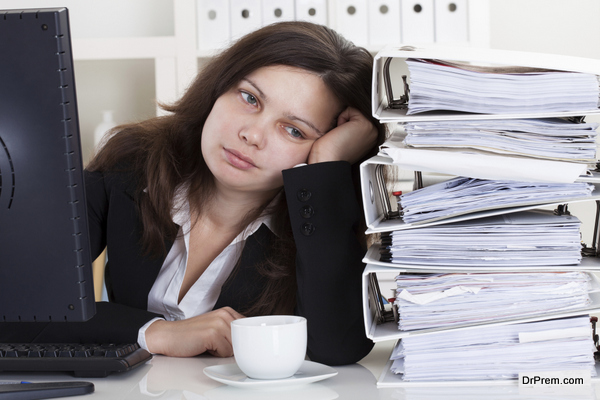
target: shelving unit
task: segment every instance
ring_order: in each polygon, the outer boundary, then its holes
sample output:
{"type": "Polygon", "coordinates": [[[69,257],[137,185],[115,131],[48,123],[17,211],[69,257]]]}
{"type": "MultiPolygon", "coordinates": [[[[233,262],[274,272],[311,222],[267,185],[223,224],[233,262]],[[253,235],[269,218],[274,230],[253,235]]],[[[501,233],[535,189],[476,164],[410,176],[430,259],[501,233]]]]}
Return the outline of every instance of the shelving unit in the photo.
{"type": "MultiPolygon", "coordinates": [[[[174,14],[173,26],[175,31],[173,36],[155,37],[88,38],[73,38],[73,53],[76,61],[91,60],[116,60],[149,59],[154,60],[155,74],[156,99],[163,102],[168,102],[176,99],[183,91],[196,74],[198,67],[196,39],[195,0],[173,0],[174,14]]],[[[162,113],[157,107],[157,114],[162,113]]]]}

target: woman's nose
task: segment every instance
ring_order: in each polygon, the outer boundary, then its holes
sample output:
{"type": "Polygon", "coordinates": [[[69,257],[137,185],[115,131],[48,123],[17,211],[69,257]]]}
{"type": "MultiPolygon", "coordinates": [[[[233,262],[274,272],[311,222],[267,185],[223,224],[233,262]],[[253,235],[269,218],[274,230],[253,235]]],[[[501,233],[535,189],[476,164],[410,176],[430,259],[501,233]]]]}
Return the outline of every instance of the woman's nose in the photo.
{"type": "Polygon", "coordinates": [[[246,144],[260,148],[264,147],[266,136],[266,128],[264,124],[258,123],[253,123],[245,126],[240,132],[240,137],[246,144]]]}

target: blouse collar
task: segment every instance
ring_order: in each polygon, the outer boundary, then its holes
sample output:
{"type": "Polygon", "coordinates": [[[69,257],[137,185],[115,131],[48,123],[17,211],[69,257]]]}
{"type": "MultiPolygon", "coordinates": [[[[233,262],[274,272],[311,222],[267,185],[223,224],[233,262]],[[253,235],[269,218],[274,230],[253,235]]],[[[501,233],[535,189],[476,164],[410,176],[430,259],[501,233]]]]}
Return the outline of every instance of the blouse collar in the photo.
{"type": "MultiPolygon", "coordinates": [[[[173,201],[173,206],[171,214],[173,222],[182,228],[184,232],[189,231],[191,218],[189,202],[187,198],[187,186],[180,185],[176,190],[173,201]]],[[[247,228],[243,230],[233,242],[233,243],[244,240],[259,229],[262,224],[265,224],[275,235],[276,233],[273,228],[273,215],[267,211],[272,209],[282,194],[280,191],[267,206],[260,216],[250,223],[247,228]]]]}

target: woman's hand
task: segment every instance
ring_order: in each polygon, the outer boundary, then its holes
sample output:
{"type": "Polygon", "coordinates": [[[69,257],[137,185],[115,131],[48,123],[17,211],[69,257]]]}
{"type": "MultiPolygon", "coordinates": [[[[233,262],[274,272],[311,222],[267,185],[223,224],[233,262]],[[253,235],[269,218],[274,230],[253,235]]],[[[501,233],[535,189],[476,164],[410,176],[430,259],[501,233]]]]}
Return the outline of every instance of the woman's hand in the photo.
{"type": "Polygon", "coordinates": [[[234,320],[245,317],[229,307],[225,307],[189,319],[177,321],[169,321],[159,320],[151,324],[146,331],[146,343],[150,352],[169,356],[180,357],[194,356],[207,352],[215,356],[228,357],[233,355],[230,323],[234,320]]]}
{"type": "Polygon", "coordinates": [[[374,125],[362,114],[356,108],[348,107],[339,115],[336,127],[315,141],[311,149],[308,159],[308,164],[330,161],[347,161],[352,164],[359,160],[364,156],[375,146],[378,134],[378,132],[374,125]]]}

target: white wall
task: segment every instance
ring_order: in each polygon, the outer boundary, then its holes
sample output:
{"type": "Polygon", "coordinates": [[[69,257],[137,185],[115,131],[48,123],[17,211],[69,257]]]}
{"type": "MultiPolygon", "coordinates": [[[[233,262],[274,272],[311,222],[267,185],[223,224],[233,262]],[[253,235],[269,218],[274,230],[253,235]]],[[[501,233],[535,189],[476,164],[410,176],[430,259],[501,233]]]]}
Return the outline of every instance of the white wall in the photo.
{"type": "Polygon", "coordinates": [[[600,26],[598,22],[600,15],[600,1],[594,0],[490,0],[490,25],[491,47],[502,49],[517,50],[539,52],[596,58],[600,58],[600,26]]]}

